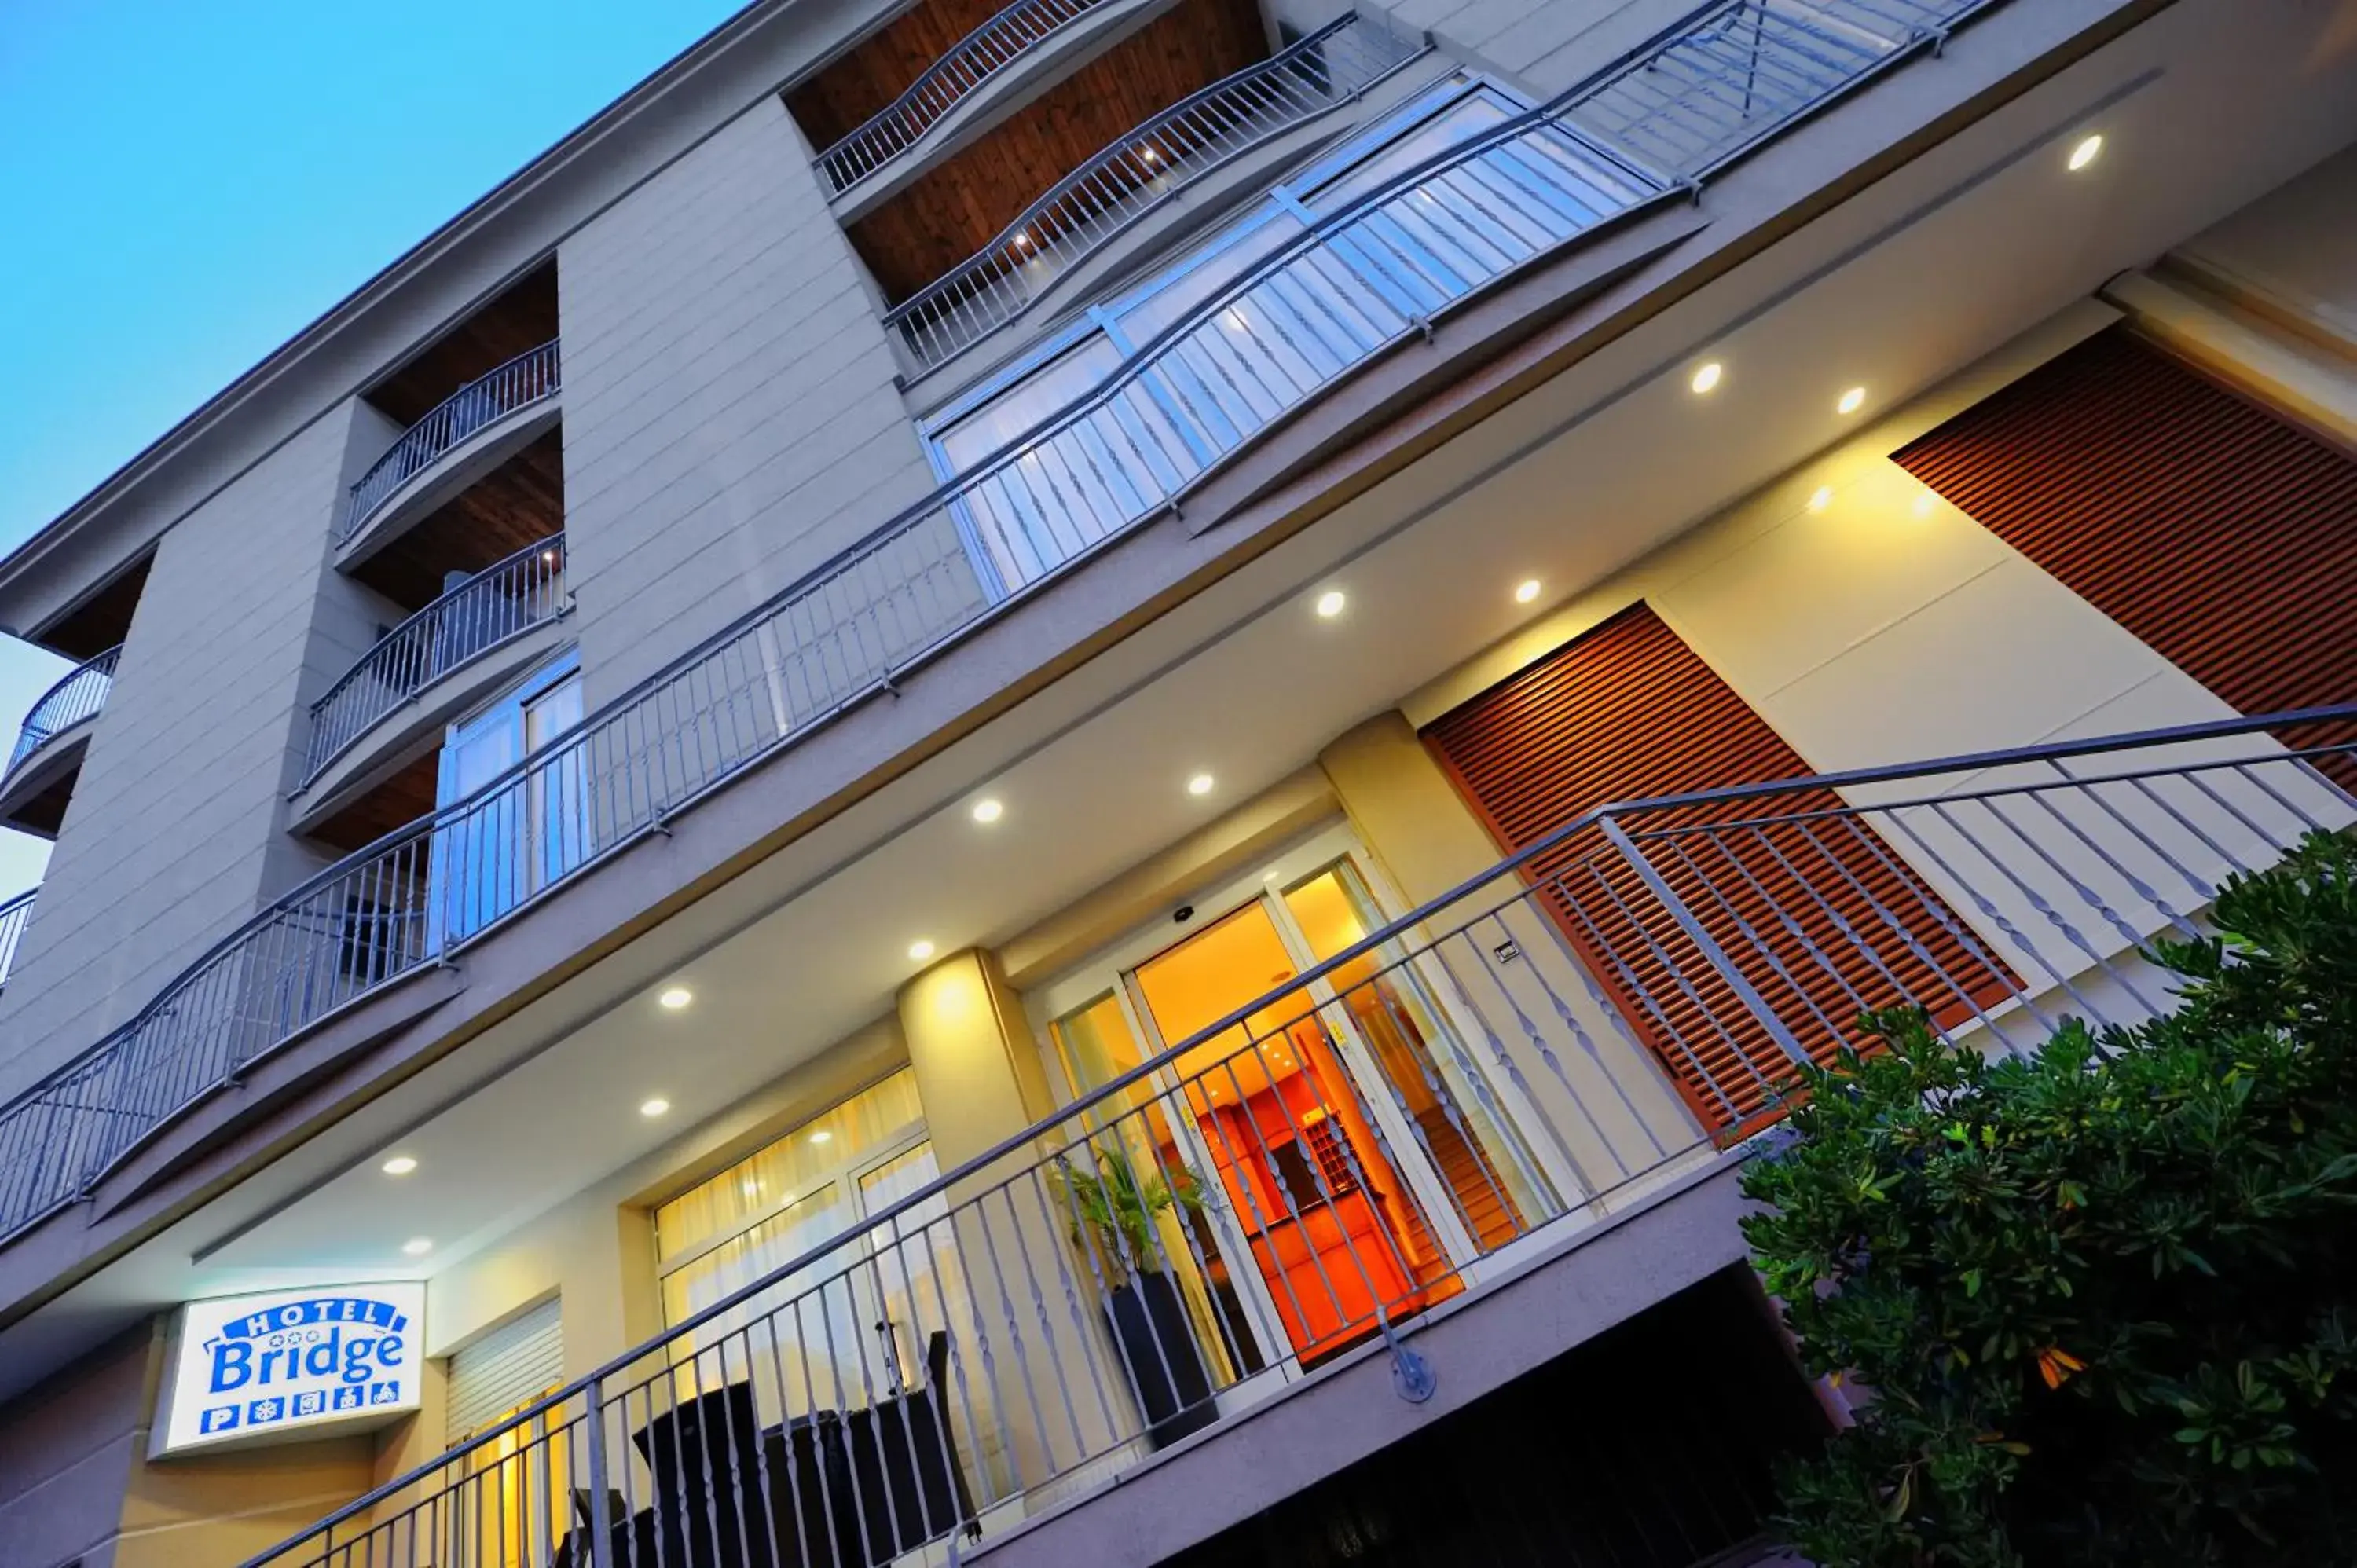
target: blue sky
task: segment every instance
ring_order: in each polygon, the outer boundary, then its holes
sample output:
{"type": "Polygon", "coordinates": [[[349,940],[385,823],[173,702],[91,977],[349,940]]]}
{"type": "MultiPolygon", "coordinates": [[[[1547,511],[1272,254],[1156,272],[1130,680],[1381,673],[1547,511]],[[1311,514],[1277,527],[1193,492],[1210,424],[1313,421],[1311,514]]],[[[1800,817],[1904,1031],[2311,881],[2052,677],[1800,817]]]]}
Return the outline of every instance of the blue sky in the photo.
{"type": "MultiPolygon", "coordinates": [[[[12,549],[241,372],[448,218],[741,6],[742,0],[416,0],[367,6],[307,0],[0,0],[0,182],[9,219],[0,243],[0,551],[12,549]]],[[[0,744],[65,664],[24,644],[0,639],[0,744]]],[[[0,832],[0,897],[37,881],[47,845],[0,832]]]]}

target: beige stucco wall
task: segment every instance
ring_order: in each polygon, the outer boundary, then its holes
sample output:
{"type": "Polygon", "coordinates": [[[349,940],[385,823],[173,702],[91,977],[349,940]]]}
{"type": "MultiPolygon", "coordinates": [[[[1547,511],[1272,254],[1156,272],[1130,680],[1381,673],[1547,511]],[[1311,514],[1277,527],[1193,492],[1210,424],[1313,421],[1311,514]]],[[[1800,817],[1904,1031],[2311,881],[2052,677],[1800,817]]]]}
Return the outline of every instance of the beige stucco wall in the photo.
{"type": "Polygon", "coordinates": [[[2338,345],[2344,353],[2357,354],[2357,146],[2330,157],[2177,248],[2172,256],[2201,278],[2338,345]]]}

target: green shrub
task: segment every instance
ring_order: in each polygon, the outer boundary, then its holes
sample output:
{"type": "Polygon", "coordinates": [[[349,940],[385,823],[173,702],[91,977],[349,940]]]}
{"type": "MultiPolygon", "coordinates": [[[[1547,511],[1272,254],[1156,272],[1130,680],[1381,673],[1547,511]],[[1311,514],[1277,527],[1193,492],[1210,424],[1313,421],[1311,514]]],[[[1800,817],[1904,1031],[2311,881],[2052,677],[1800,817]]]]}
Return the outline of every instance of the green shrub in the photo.
{"type": "Polygon", "coordinates": [[[2357,850],[2319,834],[2279,867],[2230,883],[2212,910],[2222,940],[2157,944],[2153,956],[2183,977],[2179,1004],[2168,1017],[2100,1036],[2068,1024],[2035,1056],[1992,1061],[1940,1044],[1920,1015],[1891,1013],[1870,1020],[1888,1048],[1809,1075],[1784,1147],[1746,1172],[1747,1194],[1770,1206],[1744,1225],[1768,1288],[1783,1302],[1808,1369],[1870,1391],[1857,1423],[1785,1474],[1783,1525],[1792,1544],[1818,1564],[2306,1564],[2357,1563],[2357,850]]]}

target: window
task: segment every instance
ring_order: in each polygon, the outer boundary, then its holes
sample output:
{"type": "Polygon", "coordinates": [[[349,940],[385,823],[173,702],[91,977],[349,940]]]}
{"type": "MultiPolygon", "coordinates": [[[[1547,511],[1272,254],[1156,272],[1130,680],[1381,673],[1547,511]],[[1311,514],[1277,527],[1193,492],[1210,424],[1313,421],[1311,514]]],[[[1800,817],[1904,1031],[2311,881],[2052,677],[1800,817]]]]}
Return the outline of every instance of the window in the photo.
{"type": "Polygon", "coordinates": [[[507,780],[434,833],[431,860],[435,944],[458,940],[488,925],[587,860],[592,838],[586,763],[577,736],[554,756],[546,755],[581,725],[584,703],[576,658],[569,653],[538,671],[482,711],[450,726],[438,766],[437,807],[447,807],[507,780]],[[511,770],[527,757],[545,757],[541,764],[518,775],[511,770]]]}
{"type": "Polygon", "coordinates": [[[757,1414],[765,1426],[835,1413],[856,1425],[861,1410],[922,1391],[949,1423],[951,1450],[1004,1488],[1003,1446],[987,1381],[980,1371],[954,1370],[946,1388],[931,1387],[935,1339],[946,1336],[942,1351],[969,1341],[974,1318],[948,1203],[938,1194],[869,1232],[861,1227],[931,1183],[939,1174],[911,1069],[903,1068],[656,1208],[653,1222],[665,1324],[673,1326],[836,1240],[844,1244],[772,1283],[682,1337],[676,1349],[697,1387],[749,1382],[757,1414]]]}

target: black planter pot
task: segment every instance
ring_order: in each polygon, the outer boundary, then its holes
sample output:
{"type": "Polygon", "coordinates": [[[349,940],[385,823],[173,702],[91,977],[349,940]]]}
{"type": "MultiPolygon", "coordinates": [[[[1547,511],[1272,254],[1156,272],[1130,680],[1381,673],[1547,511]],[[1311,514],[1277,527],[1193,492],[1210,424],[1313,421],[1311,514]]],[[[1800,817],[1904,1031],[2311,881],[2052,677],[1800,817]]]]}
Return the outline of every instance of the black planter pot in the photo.
{"type": "Polygon", "coordinates": [[[1158,1450],[1211,1423],[1218,1414],[1211,1400],[1210,1381],[1176,1284],[1168,1275],[1156,1272],[1137,1275],[1108,1294],[1107,1314],[1114,1336],[1141,1402],[1151,1445],[1158,1450]]]}

